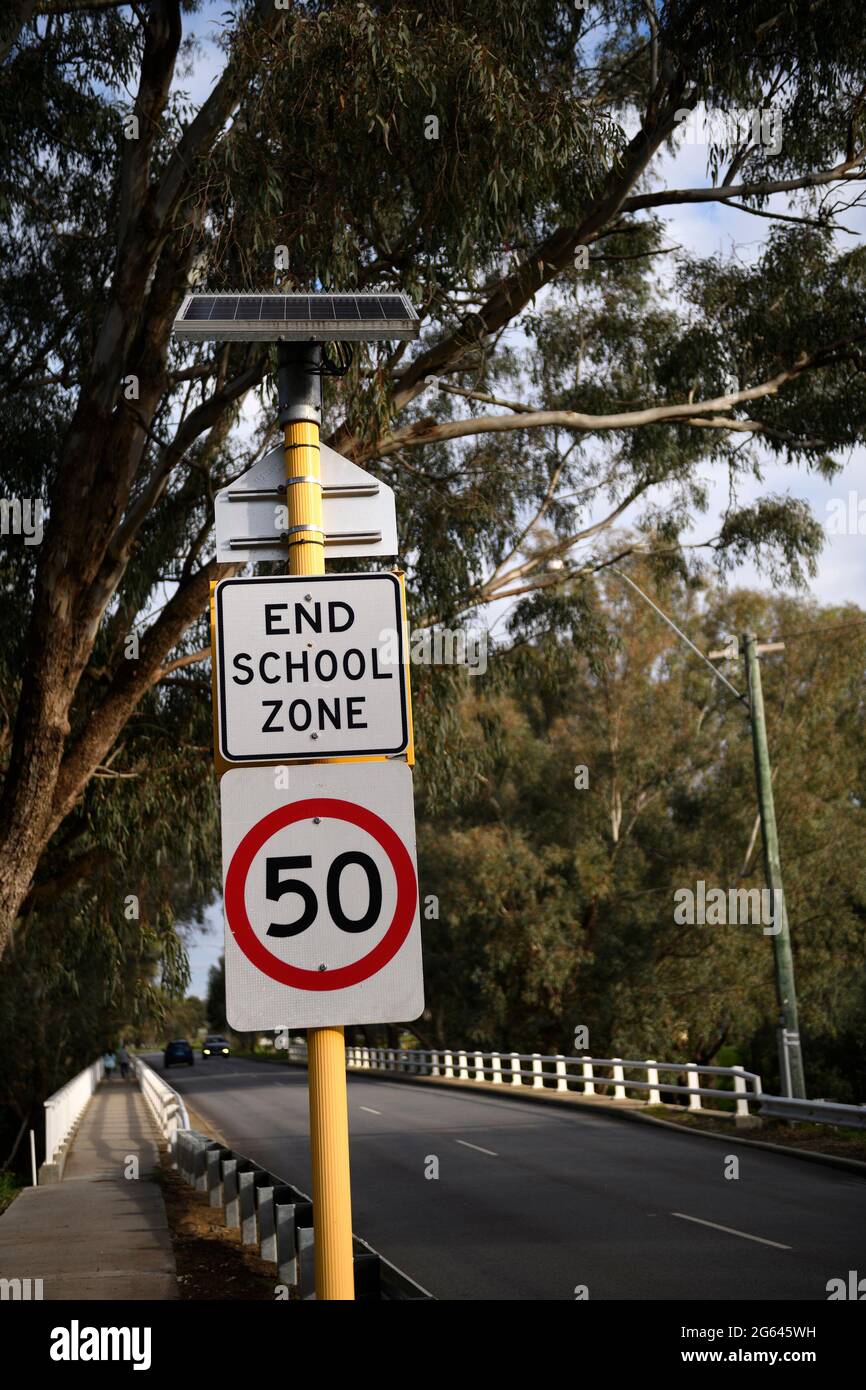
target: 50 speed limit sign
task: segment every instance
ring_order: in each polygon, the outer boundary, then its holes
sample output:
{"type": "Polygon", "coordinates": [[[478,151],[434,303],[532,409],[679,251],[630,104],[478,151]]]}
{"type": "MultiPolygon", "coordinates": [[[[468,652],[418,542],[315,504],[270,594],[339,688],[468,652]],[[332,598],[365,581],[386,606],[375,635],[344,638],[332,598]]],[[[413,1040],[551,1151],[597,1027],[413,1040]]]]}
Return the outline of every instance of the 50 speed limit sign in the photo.
{"type": "Polygon", "coordinates": [[[224,892],[226,927],[226,1003],[228,1024],[238,1031],[288,1027],[317,1027],[414,1020],[424,1008],[411,769],[403,763],[294,765],[230,770],[221,779],[224,892]]]}

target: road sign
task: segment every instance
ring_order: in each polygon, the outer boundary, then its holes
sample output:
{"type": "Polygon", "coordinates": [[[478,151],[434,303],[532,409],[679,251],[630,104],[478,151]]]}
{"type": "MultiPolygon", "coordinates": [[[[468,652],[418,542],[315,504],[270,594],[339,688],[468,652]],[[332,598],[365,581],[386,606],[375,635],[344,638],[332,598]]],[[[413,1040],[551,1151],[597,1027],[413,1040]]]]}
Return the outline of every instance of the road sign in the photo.
{"type": "Polygon", "coordinates": [[[424,1008],[411,769],[400,762],[378,764],[325,764],[231,769],[221,780],[227,1020],[238,1031],[285,1027],[311,1027],[412,1021],[424,1008]]]}
{"type": "Polygon", "coordinates": [[[219,752],[229,762],[295,761],[335,757],[397,755],[407,750],[410,734],[407,668],[401,580],[396,575],[384,573],[316,576],[286,576],[221,580],[215,591],[217,692],[219,752]]]}
{"type": "MultiPolygon", "coordinates": [[[[365,556],[397,556],[398,550],[395,501],[392,489],[326,445],[319,446],[326,559],[365,556]]],[[[274,449],[244,474],[215,495],[217,559],[222,562],[285,560],[288,523],[284,451],[282,447],[274,449]]]]}

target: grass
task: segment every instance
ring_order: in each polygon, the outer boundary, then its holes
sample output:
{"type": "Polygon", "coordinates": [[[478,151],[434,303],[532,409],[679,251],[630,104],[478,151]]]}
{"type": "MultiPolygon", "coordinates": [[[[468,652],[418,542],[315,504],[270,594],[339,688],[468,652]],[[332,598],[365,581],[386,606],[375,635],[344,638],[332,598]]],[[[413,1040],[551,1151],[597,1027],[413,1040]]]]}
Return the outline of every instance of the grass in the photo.
{"type": "Polygon", "coordinates": [[[743,1138],[866,1162],[866,1132],[856,1129],[812,1123],[792,1122],[763,1118],[758,1128],[740,1131],[735,1127],[732,1116],[716,1110],[695,1112],[679,1107],[651,1106],[644,1112],[687,1128],[728,1135],[733,1139],[743,1138]]]}
{"type": "Polygon", "coordinates": [[[248,1060],[265,1061],[275,1063],[282,1063],[284,1067],[289,1065],[285,1049],[273,1051],[241,1049],[233,1049],[230,1056],[248,1060]]]}

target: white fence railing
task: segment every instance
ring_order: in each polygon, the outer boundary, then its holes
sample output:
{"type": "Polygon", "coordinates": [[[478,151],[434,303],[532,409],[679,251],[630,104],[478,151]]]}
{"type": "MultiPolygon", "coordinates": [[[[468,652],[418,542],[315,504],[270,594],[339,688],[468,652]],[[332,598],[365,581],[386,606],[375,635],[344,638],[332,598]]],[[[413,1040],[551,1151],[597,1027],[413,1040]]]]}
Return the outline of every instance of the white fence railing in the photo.
{"type": "Polygon", "coordinates": [[[422,1051],[349,1047],[347,1051],[347,1067],[357,1070],[386,1070],[453,1079],[578,1093],[591,1096],[607,1094],[616,1100],[639,1099],[654,1105],[662,1104],[662,1092],[688,1096],[690,1109],[701,1109],[704,1097],[715,1101],[734,1100],[737,1114],[748,1116],[749,1097],[756,1098],[761,1092],[761,1077],[741,1068],[714,1067],[690,1062],[680,1063],[578,1056],[507,1053],[461,1050],[422,1051]],[[701,1085],[701,1077],[728,1077],[734,1090],[701,1085]]]}
{"type": "MultiPolygon", "coordinates": [[[[352,1047],[345,1049],[349,1070],[397,1072],[437,1078],[567,1092],[622,1101],[638,1100],[654,1106],[687,1095],[689,1110],[723,1110],[732,1100],[737,1117],[749,1117],[752,1108],[764,1116],[866,1129],[866,1107],[823,1100],[803,1100],[764,1094],[760,1076],[740,1067],[720,1067],[689,1062],[667,1063],[652,1059],[632,1060],[619,1058],[486,1052],[470,1049],[410,1050],[352,1047]],[[702,1078],[726,1078],[728,1085],[701,1085],[702,1078]]],[[[306,1062],[306,1046],[291,1044],[287,1049],[289,1061],[306,1062]]]]}
{"type": "Polygon", "coordinates": [[[45,1164],[53,1163],[83,1112],[104,1075],[104,1066],[101,1058],[84,1069],[44,1102],[45,1122],[45,1164]]]}
{"type": "Polygon", "coordinates": [[[135,1075],[144,1098],[161,1133],[174,1150],[177,1130],[190,1130],[188,1114],[181,1096],[172,1088],[140,1057],[134,1057],[132,1061],[135,1075]]]}

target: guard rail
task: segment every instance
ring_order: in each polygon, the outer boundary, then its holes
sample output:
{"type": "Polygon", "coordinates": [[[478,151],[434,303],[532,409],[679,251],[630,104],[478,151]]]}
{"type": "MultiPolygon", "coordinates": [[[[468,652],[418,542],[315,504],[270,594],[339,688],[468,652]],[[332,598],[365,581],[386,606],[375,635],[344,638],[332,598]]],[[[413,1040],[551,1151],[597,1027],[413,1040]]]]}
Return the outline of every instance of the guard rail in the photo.
{"type": "MultiPolygon", "coordinates": [[[[209,1206],[223,1208],[224,1222],[229,1228],[239,1230],[243,1245],[257,1247],[261,1258],[276,1266],[277,1284],[291,1298],[313,1298],[314,1285],[314,1246],[313,1205],[309,1196],[242,1155],[191,1129],[183,1099],[141,1058],[134,1059],[136,1077],[156,1123],[168,1143],[176,1169],[184,1181],[208,1197],[209,1206]]],[[[374,1250],[368,1243],[353,1235],[353,1246],[356,1301],[426,1301],[434,1297],[374,1250]]]]}
{"type": "MultiPolygon", "coordinates": [[[[380,1070],[438,1078],[573,1092],[587,1096],[605,1095],[618,1101],[641,1099],[648,1105],[661,1105],[671,1098],[687,1095],[689,1110],[715,1109],[733,1100],[736,1117],[742,1122],[754,1112],[761,1116],[866,1129],[866,1107],[825,1100],[775,1096],[763,1092],[760,1075],[739,1067],[721,1067],[690,1062],[666,1063],[654,1059],[632,1060],[619,1058],[487,1052],[469,1049],[415,1050],[383,1049],[352,1046],[347,1048],[347,1067],[351,1070],[380,1070]],[[726,1079],[729,1085],[701,1086],[701,1077],[726,1079]],[[704,1100],[716,1103],[705,1108],[704,1100]],[[645,1080],[633,1074],[643,1072],[645,1080]]],[[[293,1043],[287,1049],[290,1061],[305,1062],[306,1047],[293,1043]]]]}

